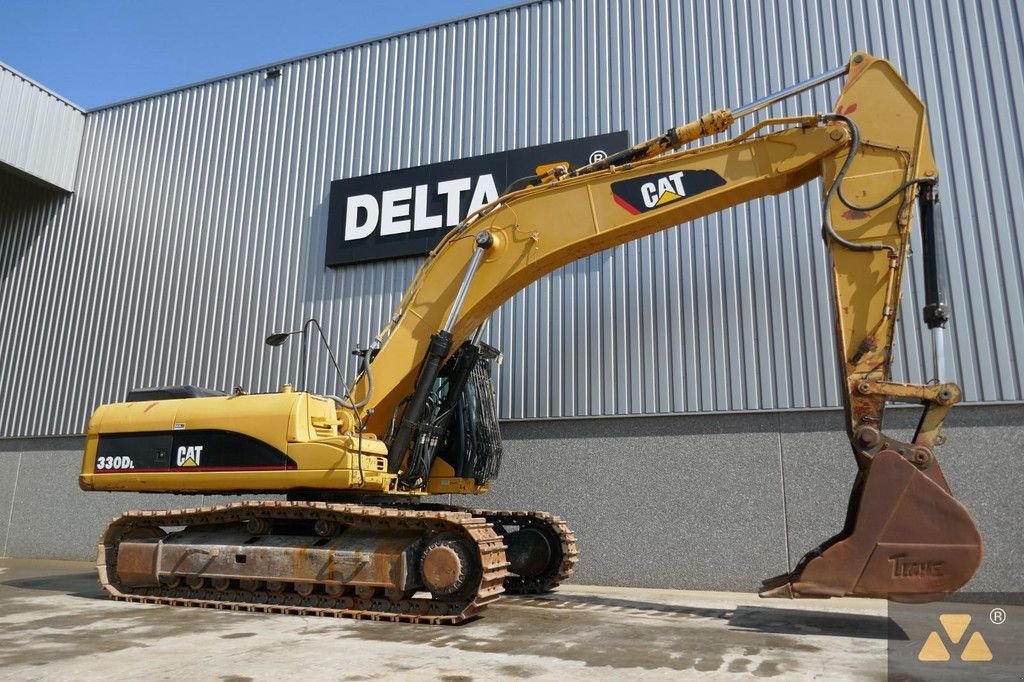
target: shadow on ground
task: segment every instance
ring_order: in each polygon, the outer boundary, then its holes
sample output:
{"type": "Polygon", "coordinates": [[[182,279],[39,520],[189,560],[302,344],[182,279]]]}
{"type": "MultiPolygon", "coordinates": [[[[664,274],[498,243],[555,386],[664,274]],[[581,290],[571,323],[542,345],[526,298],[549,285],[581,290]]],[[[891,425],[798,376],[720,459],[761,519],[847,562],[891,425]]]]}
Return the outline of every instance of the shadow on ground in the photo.
{"type": "Polygon", "coordinates": [[[62,593],[74,597],[94,599],[106,599],[106,594],[100,586],[95,572],[76,573],[17,579],[0,582],[0,585],[20,589],[62,593]]]}
{"type": "Polygon", "coordinates": [[[586,595],[554,594],[547,596],[518,597],[514,596],[505,597],[509,602],[551,609],[578,610],[585,607],[612,610],[629,610],[723,620],[731,627],[747,631],[788,635],[822,635],[885,640],[894,638],[907,639],[906,635],[888,616],[819,612],[796,609],[758,607],[741,605],[733,609],[707,608],[586,595]]]}

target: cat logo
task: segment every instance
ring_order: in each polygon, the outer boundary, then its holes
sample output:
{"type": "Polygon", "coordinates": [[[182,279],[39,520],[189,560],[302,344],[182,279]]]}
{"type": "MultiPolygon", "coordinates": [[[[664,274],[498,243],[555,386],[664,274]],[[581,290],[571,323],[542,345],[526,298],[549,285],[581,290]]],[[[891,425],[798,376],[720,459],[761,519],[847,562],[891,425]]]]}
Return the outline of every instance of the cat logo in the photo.
{"type": "MultiPolygon", "coordinates": [[[[971,635],[959,655],[960,661],[975,662],[992,661],[993,655],[980,631],[975,631],[971,635]]],[[[926,662],[942,662],[950,660],[950,653],[938,631],[932,631],[927,638],[918,655],[918,660],[926,662]]],[[[960,643],[971,621],[971,616],[967,614],[941,614],[939,618],[941,625],[951,644],[956,645],[960,643]]]]}
{"type": "Polygon", "coordinates": [[[636,215],[672,204],[693,196],[724,185],[726,180],[716,172],[711,170],[687,170],[664,174],[648,175],[612,183],[611,188],[614,200],[629,213],[636,215]]]}
{"type": "Polygon", "coordinates": [[[182,446],[177,449],[176,461],[178,467],[199,467],[204,446],[182,446]]]}

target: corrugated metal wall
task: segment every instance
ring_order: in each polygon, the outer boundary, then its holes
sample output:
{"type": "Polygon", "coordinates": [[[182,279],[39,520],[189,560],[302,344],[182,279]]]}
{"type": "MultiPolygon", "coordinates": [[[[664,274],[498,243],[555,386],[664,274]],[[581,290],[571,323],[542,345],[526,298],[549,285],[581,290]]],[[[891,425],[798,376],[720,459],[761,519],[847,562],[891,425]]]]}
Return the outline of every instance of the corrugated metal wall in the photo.
{"type": "MultiPolygon", "coordinates": [[[[936,151],[944,171],[944,208],[954,291],[953,360],[969,401],[1020,400],[1024,375],[1021,210],[1023,104],[1008,88],[1024,81],[1021,4],[959,1],[937,3],[858,0],[837,4],[809,2],[708,2],[565,0],[533,3],[291,62],[275,80],[257,71],[96,111],[88,115],[78,193],[55,208],[8,210],[0,222],[4,274],[0,314],[19,323],[0,338],[2,395],[0,434],[26,435],[80,432],[92,405],[123,396],[130,386],[188,382],[224,388],[270,389],[298,375],[299,349],[263,347],[262,337],[317,315],[340,349],[369,341],[392,309],[416,265],[415,259],[326,270],[323,263],[329,180],[623,129],[639,140],[718,106],[740,104],[843,62],[856,47],[889,57],[931,106],[936,151]]],[[[818,407],[838,404],[825,258],[817,220],[818,187],[747,205],[577,262],[530,287],[495,314],[488,334],[506,353],[499,384],[501,414],[513,418],[818,407]]],[[[919,329],[920,270],[913,263],[898,350],[898,377],[926,379],[930,345],[919,329]]],[[[827,109],[838,90],[837,85],[773,109],[774,115],[827,109]]],[[[320,378],[314,387],[334,391],[334,380],[320,378]]],[[[322,358],[310,373],[327,377],[322,358]]]]}
{"type": "Polygon", "coordinates": [[[85,121],[85,116],[81,109],[47,90],[4,64],[0,62],[0,164],[5,164],[66,191],[74,191],[77,166],[85,121]]]}

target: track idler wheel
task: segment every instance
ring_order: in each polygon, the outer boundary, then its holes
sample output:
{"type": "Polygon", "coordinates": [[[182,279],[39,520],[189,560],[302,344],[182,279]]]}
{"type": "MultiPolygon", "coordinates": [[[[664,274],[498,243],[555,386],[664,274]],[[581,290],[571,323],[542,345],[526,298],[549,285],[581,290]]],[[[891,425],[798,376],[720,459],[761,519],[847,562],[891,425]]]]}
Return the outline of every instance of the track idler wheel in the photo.
{"type": "Polygon", "coordinates": [[[895,601],[918,602],[939,600],[963,586],[976,572],[982,557],[982,541],[977,528],[967,509],[952,496],[937,461],[933,461],[922,471],[894,450],[884,450],[874,455],[855,485],[844,530],[802,559],[794,572],[763,582],[761,597],[829,597],[852,596],[889,598],[895,601]]]}
{"type": "Polygon", "coordinates": [[[540,576],[550,569],[554,554],[551,541],[543,531],[536,528],[524,527],[506,536],[505,540],[507,547],[506,554],[510,564],[509,571],[525,578],[534,578],[540,576]]]}
{"type": "Polygon", "coordinates": [[[452,533],[441,533],[427,542],[420,556],[419,571],[423,585],[435,599],[457,600],[474,591],[481,575],[481,571],[474,547],[471,540],[452,533]]]}

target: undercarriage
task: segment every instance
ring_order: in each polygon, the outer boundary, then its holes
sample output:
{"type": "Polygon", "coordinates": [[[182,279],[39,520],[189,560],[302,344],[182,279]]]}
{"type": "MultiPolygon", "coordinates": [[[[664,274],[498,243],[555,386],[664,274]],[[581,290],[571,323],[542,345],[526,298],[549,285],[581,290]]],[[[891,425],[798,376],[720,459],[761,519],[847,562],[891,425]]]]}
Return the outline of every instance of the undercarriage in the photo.
{"type": "Polygon", "coordinates": [[[97,563],[102,586],[113,599],[184,606],[452,625],[476,615],[505,592],[515,594],[547,592],[571,576],[577,557],[575,537],[561,519],[541,512],[486,511],[444,506],[396,507],[325,502],[257,501],[171,511],[130,511],[115,519],[102,534],[97,563]]]}

